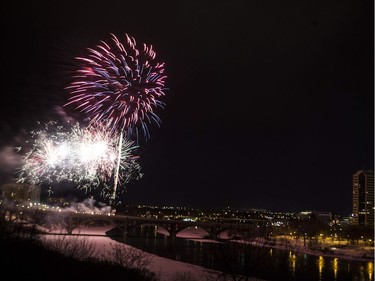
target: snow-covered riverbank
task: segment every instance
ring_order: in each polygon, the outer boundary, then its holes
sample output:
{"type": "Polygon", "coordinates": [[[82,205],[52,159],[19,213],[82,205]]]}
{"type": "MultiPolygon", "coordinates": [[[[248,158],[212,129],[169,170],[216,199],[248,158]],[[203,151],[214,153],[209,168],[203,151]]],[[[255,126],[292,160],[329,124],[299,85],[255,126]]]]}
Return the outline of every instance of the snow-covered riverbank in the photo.
{"type": "MultiPolygon", "coordinates": [[[[207,281],[215,280],[220,272],[199,266],[162,257],[149,253],[142,252],[151,262],[147,265],[147,269],[154,273],[159,277],[160,281],[164,281],[185,280],[188,276],[188,280],[207,281]]],[[[73,230],[73,234],[80,234],[74,237],[80,237],[88,242],[93,244],[95,248],[94,252],[94,256],[100,259],[105,258],[111,259],[110,255],[114,252],[112,249],[118,245],[122,247],[128,247],[130,250],[143,252],[131,246],[116,241],[107,236],[106,237],[106,232],[110,230],[114,226],[101,226],[99,227],[80,227],[73,230]]],[[[44,230],[52,235],[42,235],[43,239],[57,239],[65,232],[59,228],[52,231],[44,230]]],[[[195,239],[196,238],[201,238],[201,233],[199,229],[198,230],[190,229],[192,230],[185,233],[187,238],[195,239]]],[[[261,281],[260,279],[254,278],[249,281],[261,281]]],[[[216,242],[213,239],[212,242],[216,242]]]]}
{"type": "MultiPolygon", "coordinates": [[[[178,277],[185,276],[189,276],[189,280],[215,280],[219,272],[199,266],[162,257],[152,254],[143,252],[131,246],[115,241],[106,235],[106,232],[113,228],[113,226],[108,225],[97,227],[82,227],[74,229],[73,234],[81,234],[87,241],[92,242],[95,246],[95,256],[101,258],[111,254],[114,246],[119,245],[136,251],[140,251],[150,259],[150,263],[147,265],[147,269],[155,273],[161,281],[167,281],[178,280],[178,277]]],[[[323,252],[319,250],[312,250],[303,246],[303,241],[295,240],[290,240],[289,243],[285,243],[285,238],[281,237],[272,245],[263,245],[269,247],[280,249],[287,249],[296,252],[306,253],[310,255],[323,256],[350,260],[359,261],[368,261],[373,262],[373,248],[367,247],[368,248],[346,245],[342,248],[338,247],[328,252],[323,252]],[[366,259],[362,256],[366,254],[366,259]]],[[[202,239],[208,234],[204,230],[192,227],[184,230],[177,235],[177,237],[210,243],[218,243],[218,241],[206,239],[202,239]]],[[[55,234],[63,233],[61,229],[56,229],[50,233],[55,234]]],[[[168,234],[162,229],[157,230],[161,234],[166,235],[168,234]]],[[[223,239],[228,238],[224,232],[221,237],[223,239]]],[[[239,243],[249,243],[245,241],[235,240],[239,243]]],[[[53,235],[48,235],[49,238],[58,237],[53,235]]],[[[253,280],[259,280],[254,277],[253,280]]]]}

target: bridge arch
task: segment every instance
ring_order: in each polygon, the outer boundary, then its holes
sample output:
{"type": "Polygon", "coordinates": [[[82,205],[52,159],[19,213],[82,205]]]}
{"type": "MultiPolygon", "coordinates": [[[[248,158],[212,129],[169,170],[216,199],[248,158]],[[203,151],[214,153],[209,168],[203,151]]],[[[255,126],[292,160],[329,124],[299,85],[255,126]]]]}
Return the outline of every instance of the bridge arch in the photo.
{"type": "Polygon", "coordinates": [[[233,234],[236,232],[241,233],[246,237],[254,236],[259,230],[263,226],[267,225],[267,221],[261,220],[231,221],[230,222],[224,221],[217,222],[187,221],[151,218],[120,215],[88,214],[65,212],[39,210],[16,209],[18,210],[13,210],[9,217],[13,216],[21,221],[24,219],[30,222],[44,221],[47,220],[53,224],[57,224],[61,222],[62,226],[66,229],[69,234],[72,234],[73,229],[82,224],[86,224],[97,221],[104,221],[107,223],[112,223],[118,227],[124,237],[128,234],[129,230],[134,229],[142,225],[154,226],[164,230],[172,238],[182,235],[185,229],[194,227],[201,230],[205,231],[203,236],[208,234],[212,239],[216,239],[218,234],[220,235],[226,231],[231,230],[233,234]]]}
{"type": "Polygon", "coordinates": [[[100,223],[102,225],[111,225],[113,223],[112,220],[103,218],[97,218],[93,217],[82,221],[78,221],[76,224],[76,226],[90,226],[89,224],[93,225],[91,224],[95,223],[97,224],[100,223]]]}
{"type": "Polygon", "coordinates": [[[176,237],[187,238],[202,238],[213,237],[213,232],[210,230],[206,230],[208,229],[200,226],[190,225],[181,225],[176,232],[176,237]],[[191,234],[191,232],[190,231],[188,235],[184,235],[184,231],[185,233],[187,229],[196,229],[196,231],[191,234]]]}
{"type": "Polygon", "coordinates": [[[142,228],[143,226],[150,227],[155,227],[155,234],[157,234],[157,232],[158,228],[162,228],[166,233],[164,233],[168,236],[170,236],[170,228],[163,223],[153,222],[146,222],[142,221],[137,223],[136,223],[129,226],[128,228],[128,232],[129,234],[134,233],[138,229],[142,228]]]}

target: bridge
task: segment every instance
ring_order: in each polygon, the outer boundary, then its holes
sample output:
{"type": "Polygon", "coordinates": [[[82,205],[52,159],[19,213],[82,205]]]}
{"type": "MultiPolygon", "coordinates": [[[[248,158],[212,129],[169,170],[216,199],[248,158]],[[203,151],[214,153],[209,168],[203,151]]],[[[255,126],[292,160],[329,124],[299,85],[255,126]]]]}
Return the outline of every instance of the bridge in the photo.
{"type": "Polygon", "coordinates": [[[147,217],[107,214],[84,213],[50,210],[30,209],[19,209],[9,210],[2,212],[2,216],[10,220],[26,221],[30,223],[41,224],[46,226],[55,224],[64,227],[68,234],[72,234],[73,230],[80,226],[93,222],[93,223],[101,221],[106,222],[115,226],[121,231],[123,237],[126,238],[135,229],[141,226],[147,225],[151,225],[164,228],[167,232],[169,237],[173,239],[178,233],[187,228],[192,227],[198,227],[206,231],[208,234],[207,238],[217,239],[223,231],[229,231],[245,237],[253,234],[260,226],[266,226],[269,220],[263,219],[228,219],[225,221],[188,221],[173,219],[163,219],[147,217]]]}

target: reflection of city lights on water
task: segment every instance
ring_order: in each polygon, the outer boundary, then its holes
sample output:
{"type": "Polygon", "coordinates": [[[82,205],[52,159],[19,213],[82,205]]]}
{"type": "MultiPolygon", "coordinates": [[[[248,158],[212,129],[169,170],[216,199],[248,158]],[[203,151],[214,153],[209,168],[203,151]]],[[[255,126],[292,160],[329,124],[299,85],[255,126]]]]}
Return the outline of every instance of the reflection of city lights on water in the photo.
{"type": "Polygon", "coordinates": [[[360,279],[363,280],[364,280],[364,274],[365,276],[364,272],[365,270],[364,266],[360,266],[360,279]]]}
{"type": "Polygon", "coordinates": [[[337,278],[338,264],[338,258],[334,258],[333,263],[334,276],[335,280],[337,278]]]}
{"type": "Polygon", "coordinates": [[[319,280],[322,280],[322,273],[324,265],[324,260],[323,256],[319,256],[318,263],[319,276],[319,280]]]}
{"type": "Polygon", "coordinates": [[[350,264],[347,264],[347,273],[349,273],[351,269],[350,264]]]}
{"type": "Polygon", "coordinates": [[[372,281],[373,279],[373,270],[374,272],[373,266],[373,262],[368,262],[367,265],[367,269],[369,277],[369,280],[372,281]]]}
{"type": "Polygon", "coordinates": [[[289,251],[289,263],[291,271],[292,271],[293,275],[295,274],[296,264],[296,256],[293,252],[292,254],[292,251],[289,251]]]}

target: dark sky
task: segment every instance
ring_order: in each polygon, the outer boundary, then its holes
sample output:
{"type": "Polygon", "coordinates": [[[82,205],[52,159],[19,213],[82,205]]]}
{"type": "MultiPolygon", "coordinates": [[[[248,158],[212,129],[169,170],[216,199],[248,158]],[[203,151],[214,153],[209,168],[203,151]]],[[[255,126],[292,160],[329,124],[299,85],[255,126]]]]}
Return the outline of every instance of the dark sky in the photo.
{"type": "Polygon", "coordinates": [[[138,43],[152,44],[157,54],[157,59],[166,63],[167,80],[166,109],[156,111],[162,120],[161,128],[151,126],[151,140],[142,143],[139,152],[144,176],[141,180],[128,184],[124,203],[141,203],[172,206],[185,206],[207,208],[262,208],[277,211],[319,210],[350,214],[352,194],[351,186],[352,174],[359,169],[374,169],[374,36],[373,1],[329,1],[325,0],[293,1],[176,0],[172,1],[63,1],[2,1],[1,13],[2,50],[1,54],[2,76],[0,123],[2,183],[16,160],[9,155],[9,147],[18,145],[25,133],[35,127],[37,121],[43,122],[57,118],[56,107],[64,105],[68,96],[64,88],[71,77],[74,57],[85,53],[85,48],[95,46],[98,42],[109,38],[109,33],[120,35],[127,33],[135,38],[138,43]]]}

